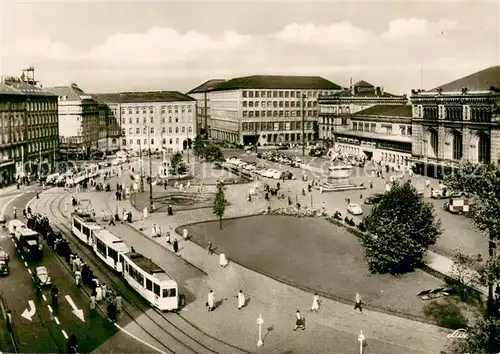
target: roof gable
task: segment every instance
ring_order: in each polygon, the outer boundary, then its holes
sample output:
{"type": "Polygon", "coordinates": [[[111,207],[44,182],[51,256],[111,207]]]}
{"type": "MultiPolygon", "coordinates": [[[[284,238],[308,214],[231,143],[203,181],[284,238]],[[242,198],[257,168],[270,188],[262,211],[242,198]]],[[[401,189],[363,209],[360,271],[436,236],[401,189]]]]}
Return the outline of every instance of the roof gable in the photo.
{"type": "Polygon", "coordinates": [[[99,97],[103,102],[114,103],[131,103],[154,102],[164,102],[187,101],[195,101],[195,99],[177,91],[147,91],[145,92],[131,92],[109,93],[98,93],[92,95],[99,97]]]}
{"type": "Polygon", "coordinates": [[[334,90],[342,89],[340,86],[330,81],[318,76],[288,76],[266,75],[255,75],[246,77],[234,78],[225,82],[218,84],[215,90],[248,89],[311,89],[334,90]]]}
{"type": "Polygon", "coordinates": [[[353,117],[364,116],[372,116],[393,117],[398,117],[407,118],[411,119],[412,115],[412,105],[376,105],[360,111],[352,115],[353,117]]]}
{"type": "Polygon", "coordinates": [[[450,82],[446,84],[437,87],[429,91],[438,91],[438,89],[442,89],[444,91],[461,91],[462,88],[466,88],[469,90],[481,91],[484,90],[490,90],[492,87],[496,89],[500,89],[500,66],[493,66],[469,75],[450,82]]]}
{"type": "Polygon", "coordinates": [[[193,89],[188,92],[187,93],[187,94],[198,93],[206,92],[214,90],[218,85],[226,81],[225,79],[211,79],[193,89]]]}
{"type": "Polygon", "coordinates": [[[373,88],[375,87],[371,84],[363,80],[361,80],[359,81],[352,86],[356,87],[371,88],[373,88]]]}

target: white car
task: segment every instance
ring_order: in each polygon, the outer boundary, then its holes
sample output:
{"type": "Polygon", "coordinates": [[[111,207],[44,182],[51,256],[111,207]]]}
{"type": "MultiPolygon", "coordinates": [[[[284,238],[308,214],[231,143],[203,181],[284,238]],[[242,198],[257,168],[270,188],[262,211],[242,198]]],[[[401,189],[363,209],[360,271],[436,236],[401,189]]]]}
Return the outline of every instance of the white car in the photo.
{"type": "Polygon", "coordinates": [[[262,174],[263,177],[272,178],[273,178],[274,170],[272,169],[269,169],[265,170],[262,174]]]}
{"type": "Polygon", "coordinates": [[[347,210],[350,213],[354,215],[359,215],[363,214],[363,211],[360,205],[358,204],[352,203],[348,205],[347,210]]]}
{"type": "Polygon", "coordinates": [[[37,287],[43,287],[50,286],[51,284],[51,279],[48,272],[47,268],[44,266],[40,266],[35,269],[34,274],[35,275],[33,275],[35,283],[37,287]]]}
{"type": "Polygon", "coordinates": [[[281,179],[282,173],[282,172],[274,170],[272,174],[272,178],[275,179],[281,179]]]}

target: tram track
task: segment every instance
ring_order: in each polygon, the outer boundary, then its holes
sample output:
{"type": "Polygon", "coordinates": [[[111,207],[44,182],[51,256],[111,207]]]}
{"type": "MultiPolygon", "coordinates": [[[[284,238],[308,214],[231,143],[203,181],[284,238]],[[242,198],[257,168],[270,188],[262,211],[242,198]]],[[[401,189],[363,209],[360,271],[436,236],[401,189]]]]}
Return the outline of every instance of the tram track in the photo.
{"type": "MultiPolygon", "coordinates": [[[[61,193],[50,199],[45,199],[45,204],[43,208],[53,227],[62,232],[67,240],[71,242],[72,251],[77,251],[84,261],[92,267],[99,278],[108,284],[124,299],[122,308],[123,312],[140,328],[170,353],[212,353],[216,354],[229,353],[250,353],[250,352],[226,342],[208,334],[177,312],[166,314],[148,304],[120,277],[112,275],[109,268],[96,257],[92,251],[78,240],[71,232],[70,222],[61,211],[61,204],[67,194],[61,193]],[[142,324],[143,316],[151,323],[142,324]],[[166,345],[165,335],[171,339],[166,345]]],[[[65,261],[58,257],[70,273],[71,271],[65,261]]]]}

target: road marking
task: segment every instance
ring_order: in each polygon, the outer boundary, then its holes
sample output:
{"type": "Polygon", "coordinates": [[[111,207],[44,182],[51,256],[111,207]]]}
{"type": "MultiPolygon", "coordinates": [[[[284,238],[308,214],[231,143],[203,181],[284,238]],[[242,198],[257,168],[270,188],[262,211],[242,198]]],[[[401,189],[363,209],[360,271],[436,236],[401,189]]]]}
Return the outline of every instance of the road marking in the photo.
{"type": "Polygon", "coordinates": [[[24,264],[27,268],[28,267],[27,262],[25,260],[24,264]]]}
{"type": "Polygon", "coordinates": [[[54,319],[58,326],[59,324],[60,326],[60,322],[57,317],[54,317],[54,319]]]}
{"type": "Polygon", "coordinates": [[[32,273],[31,269],[29,269],[28,267],[28,271],[31,275],[32,273]]]}
{"type": "Polygon", "coordinates": [[[66,295],[65,298],[68,302],[70,305],[72,309],[72,312],[83,322],[85,322],[83,310],[77,308],[76,304],[74,302],[69,295],[66,295]]]}
{"type": "Polygon", "coordinates": [[[46,294],[42,294],[42,297],[44,301],[47,301],[47,299],[45,295],[46,294]]]}
{"type": "MultiPolygon", "coordinates": [[[[22,260],[24,260],[24,256],[22,255],[20,256],[22,260]]],[[[17,245],[16,246],[17,248],[17,245]]]]}
{"type": "Polygon", "coordinates": [[[137,341],[162,354],[168,354],[143,340],[134,335],[120,326],[116,323],[114,323],[114,326],[129,336],[137,341]]]}
{"type": "Polygon", "coordinates": [[[31,300],[28,301],[29,307],[29,309],[27,309],[20,315],[24,318],[30,321],[32,321],[32,317],[34,316],[36,312],[36,308],[34,302],[31,300]]]}
{"type": "Polygon", "coordinates": [[[62,333],[65,339],[68,339],[69,338],[65,330],[61,330],[62,333]]]}
{"type": "Polygon", "coordinates": [[[51,306],[49,305],[47,305],[48,308],[51,313],[53,313],[53,310],[51,306]]]}

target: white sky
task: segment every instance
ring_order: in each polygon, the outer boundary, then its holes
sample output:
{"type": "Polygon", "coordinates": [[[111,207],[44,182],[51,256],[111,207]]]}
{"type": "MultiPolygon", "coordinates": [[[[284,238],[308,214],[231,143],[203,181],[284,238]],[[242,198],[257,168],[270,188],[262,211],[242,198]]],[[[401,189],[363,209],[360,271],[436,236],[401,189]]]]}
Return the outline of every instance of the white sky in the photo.
{"type": "Polygon", "coordinates": [[[492,65],[500,65],[500,1],[440,1],[436,2],[386,1],[258,2],[246,2],[90,1],[0,0],[0,73],[19,76],[21,68],[34,64],[37,78],[46,86],[76,82],[86,92],[103,92],[156,89],[187,91],[211,78],[229,78],[254,74],[289,74],[322,76],[342,86],[348,86],[351,76],[355,82],[362,79],[393,93],[406,93],[413,88],[431,88],[492,65]]]}

